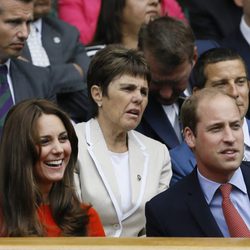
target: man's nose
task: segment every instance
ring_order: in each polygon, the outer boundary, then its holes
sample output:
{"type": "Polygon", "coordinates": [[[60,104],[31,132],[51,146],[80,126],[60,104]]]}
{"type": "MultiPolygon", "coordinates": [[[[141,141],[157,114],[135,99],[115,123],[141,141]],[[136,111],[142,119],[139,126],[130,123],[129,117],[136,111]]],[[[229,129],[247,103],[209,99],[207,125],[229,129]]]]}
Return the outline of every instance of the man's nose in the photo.
{"type": "Polygon", "coordinates": [[[21,25],[19,30],[17,34],[19,38],[21,38],[25,40],[27,40],[28,36],[29,36],[30,30],[29,25],[28,25],[25,23],[21,25]]]}

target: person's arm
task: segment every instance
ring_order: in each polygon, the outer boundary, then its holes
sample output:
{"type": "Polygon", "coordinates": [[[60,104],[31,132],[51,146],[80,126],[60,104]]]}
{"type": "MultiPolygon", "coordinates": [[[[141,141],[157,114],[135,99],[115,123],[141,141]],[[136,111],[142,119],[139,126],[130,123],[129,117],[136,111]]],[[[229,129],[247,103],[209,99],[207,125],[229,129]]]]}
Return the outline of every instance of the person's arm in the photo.
{"type": "Polygon", "coordinates": [[[159,183],[158,192],[159,193],[165,190],[169,187],[169,185],[172,175],[171,161],[170,160],[169,152],[166,146],[162,144],[162,151],[160,154],[164,156],[163,158],[163,162],[161,172],[160,179],[159,183]]]}
{"type": "Polygon", "coordinates": [[[164,233],[162,227],[161,229],[162,222],[158,220],[154,210],[153,204],[151,202],[147,202],[146,205],[145,209],[146,221],[146,236],[149,237],[160,237],[164,236],[164,233]]]}

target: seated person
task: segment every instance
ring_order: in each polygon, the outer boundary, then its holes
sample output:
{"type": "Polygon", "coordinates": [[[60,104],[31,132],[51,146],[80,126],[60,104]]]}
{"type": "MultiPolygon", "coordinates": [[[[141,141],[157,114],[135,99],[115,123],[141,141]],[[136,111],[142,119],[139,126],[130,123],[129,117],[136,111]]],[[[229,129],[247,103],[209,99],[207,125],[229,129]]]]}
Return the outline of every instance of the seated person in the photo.
{"type": "MultiPolygon", "coordinates": [[[[247,0],[234,0],[235,5],[239,6],[243,10],[243,14],[241,18],[241,21],[234,30],[223,39],[221,43],[221,46],[234,49],[235,50],[239,53],[244,60],[246,64],[249,73],[250,71],[250,14],[249,1],[247,0]]],[[[250,117],[250,107],[247,112],[246,116],[249,120],[250,117]]]]}
{"type": "Polygon", "coordinates": [[[192,173],[185,177],[176,184],[160,194],[159,194],[146,204],[146,232],[147,236],[172,237],[250,237],[250,199],[250,166],[249,162],[242,162],[244,147],[241,112],[236,100],[228,95],[213,88],[206,88],[194,94],[184,102],[181,111],[181,117],[184,129],[184,136],[188,145],[194,152],[197,162],[197,166],[192,173]]]}
{"type": "MultiPolygon", "coordinates": [[[[77,27],[80,33],[81,42],[86,45],[92,42],[96,28],[101,7],[101,4],[111,7],[106,9],[109,13],[105,16],[109,17],[116,13],[126,5],[134,4],[137,1],[131,0],[114,0],[110,1],[92,0],[59,0],[58,3],[58,13],[60,18],[65,21],[77,27]],[[116,4],[117,8],[113,10],[111,6],[115,6],[116,4]]],[[[183,12],[177,0],[161,0],[161,11],[163,15],[167,15],[175,17],[182,20],[186,20],[183,12]]],[[[142,6],[146,6],[151,1],[145,0],[147,1],[141,1],[142,6]],[[146,3],[146,5],[143,4],[146,3]]],[[[112,25],[118,22],[111,23],[110,21],[109,25],[112,25]]],[[[152,0],[156,2],[154,3],[159,2],[159,0],[152,0]]],[[[104,7],[102,7],[103,12],[104,7]]],[[[116,16],[119,17],[119,14],[116,16]]]]}
{"type": "Polygon", "coordinates": [[[74,185],[74,172],[78,151],[77,138],[73,127],[67,115],[51,102],[41,99],[30,99],[19,103],[10,110],[6,118],[3,130],[0,149],[0,174],[1,178],[0,183],[0,202],[1,206],[0,211],[0,235],[9,237],[26,236],[46,236],[50,237],[61,236],[104,236],[103,228],[98,215],[94,209],[89,205],[85,204],[81,204],[75,192],[74,185]]]}
{"type": "MultiPolygon", "coordinates": [[[[249,104],[249,83],[247,79],[248,73],[244,61],[238,53],[232,50],[223,48],[217,48],[208,51],[201,55],[196,64],[193,70],[193,92],[203,88],[214,88],[223,90],[226,93],[236,99],[239,106],[243,123],[244,145],[245,148],[244,153],[244,161],[250,161],[250,139],[249,135],[250,131],[250,121],[245,117],[249,104]]],[[[172,162],[173,176],[171,180],[171,185],[172,185],[192,171],[196,164],[196,161],[194,155],[184,141],[183,143],[170,151],[171,160],[172,162]]]]}
{"type": "Polygon", "coordinates": [[[94,38],[90,46],[86,47],[87,53],[91,58],[98,50],[109,44],[121,44],[127,48],[137,48],[138,40],[138,33],[140,28],[143,23],[148,23],[152,19],[161,14],[161,9],[160,0],[146,1],[122,0],[104,0],[101,4],[100,14],[98,20],[94,38]]]}
{"type": "Polygon", "coordinates": [[[197,59],[199,53],[212,47],[217,47],[216,43],[209,41],[196,41],[190,26],[184,24],[184,23],[170,17],[165,16],[157,18],[141,27],[139,34],[139,47],[143,52],[147,62],[149,64],[152,77],[149,93],[149,101],[137,130],[145,135],[164,143],[170,150],[180,144],[183,140],[181,132],[181,127],[179,121],[179,111],[185,97],[191,95],[191,88],[189,80],[192,69],[197,59]]]}
{"type": "Polygon", "coordinates": [[[81,194],[83,199],[93,205],[99,214],[107,236],[120,237],[134,237],[145,235],[145,217],[144,213],[145,203],[155,195],[167,189],[172,175],[169,153],[165,145],[134,130],[140,121],[148,100],[148,85],[150,81],[150,74],[148,66],[141,52],[131,49],[127,49],[119,46],[109,45],[95,55],[92,60],[87,76],[88,91],[92,101],[93,107],[92,117],[88,122],[78,123],[75,127],[79,142],[79,169],[78,190],[81,194]]]}

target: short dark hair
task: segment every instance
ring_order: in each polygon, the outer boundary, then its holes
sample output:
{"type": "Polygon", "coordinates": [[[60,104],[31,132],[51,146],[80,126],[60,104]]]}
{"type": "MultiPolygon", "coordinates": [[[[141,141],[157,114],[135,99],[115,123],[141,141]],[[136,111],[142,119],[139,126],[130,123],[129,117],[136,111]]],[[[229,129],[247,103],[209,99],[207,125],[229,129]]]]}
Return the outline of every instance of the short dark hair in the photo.
{"type": "Polygon", "coordinates": [[[108,96],[108,87],[111,82],[115,77],[120,76],[126,74],[134,76],[138,76],[143,78],[150,84],[151,78],[150,71],[143,55],[140,51],[133,49],[129,49],[125,48],[120,45],[108,45],[103,49],[97,52],[91,61],[87,75],[87,79],[88,91],[90,99],[93,105],[92,117],[98,116],[98,107],[91,95],[91,89],[93,85],[99,85],[101,89],[104,96],[108,96]]]}
{"type": "Polygon", "coordinates": [[[244,66],[246,73],[247,77],[248,76],[248,72],[246,64],[241,56],[235,50],[227,48],[213,48],[201,54],[196,63],[193,69],[192,74],[192,87],[196,87],[196,88],[200,89],[204,88],[207,80],[205,73],[206,66],[209,64],[212,64],[224,61],[234,60],[238,60],[241,61],[244,66]]]}
{"type": "MultiPolygon", "coordinates": [[[[34,0],[14,0],[16,1],[26,3],[34,2],[34,0]]],[[[2,14],[4,10],[0,4],[0,14],[2,14]]]]}
{"type": "Polygon", "coordinates": [[[167,16],[163,16],[155,19],[151,21],[147,24],[143,24],[139,32],[139,37],[138,44],[139,48],[145,52],[147,50],[162,64],[168,66],[167,70],[171,70],[182,63],[187,59],[192,61],[194,54],[195,42],[195,38],[191,27],[187,25],[181,21],[175,19],[167,16]]]}
{"type": "Polygon", "coordinates": [[[197,125],[199,121],[199,117],[197,112],[199,104],[202,100],[206,99],[210,100],[219,95],[221,95],[226,96],[234,101],[238,109],[239,109],[234,98],[226,94],[225,93],[214,88],[205,88],[203,89],[198,91],[194,93],[186,99],[182,105],[180,113],[181,120],[183,127],[183,128],[188,127],[190,128],[194,135],[196,135],[197,131],[197,125]]]}

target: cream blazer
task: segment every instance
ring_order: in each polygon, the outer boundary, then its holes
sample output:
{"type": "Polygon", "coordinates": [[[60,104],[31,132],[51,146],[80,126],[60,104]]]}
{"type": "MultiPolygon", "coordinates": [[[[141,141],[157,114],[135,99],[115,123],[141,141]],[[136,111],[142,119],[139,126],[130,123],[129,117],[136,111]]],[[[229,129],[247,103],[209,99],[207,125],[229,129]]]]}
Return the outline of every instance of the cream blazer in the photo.
{"type": "Polygon", "coordinates": [[[103,224],[106,236],[119,237],[127,237],[140,236],[145,234],[145,203],[158,193],[163,191],[168,188],[172,174],[170,156],[167,148],[164,144],[145,136],[140,133],[133,130],[128,132],[129,164],[131,183],[132,208],[125,214],[122,213],[121,204],[121,199],[117,182],[104,138],[102,132],[96,119],[92,119],[85,123],[79,123],[75,125],[76,132],[79,140],[78,169],[76,176],[76,187],[84,202],[90,202],[99,214],[103,224]]]}

